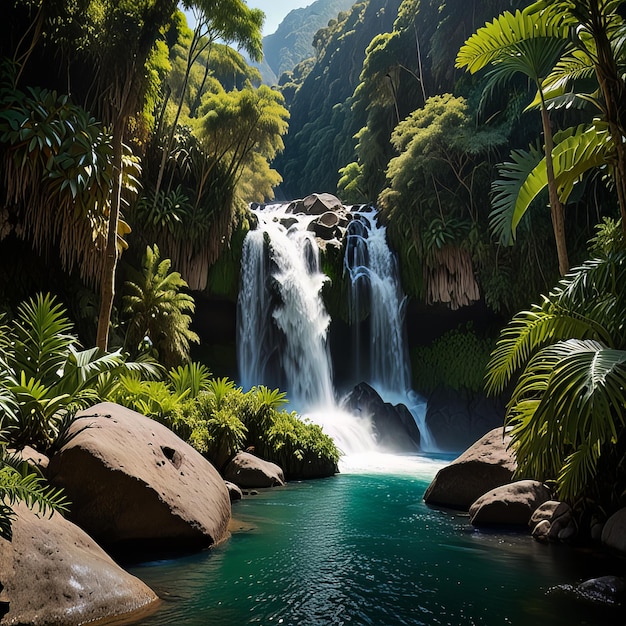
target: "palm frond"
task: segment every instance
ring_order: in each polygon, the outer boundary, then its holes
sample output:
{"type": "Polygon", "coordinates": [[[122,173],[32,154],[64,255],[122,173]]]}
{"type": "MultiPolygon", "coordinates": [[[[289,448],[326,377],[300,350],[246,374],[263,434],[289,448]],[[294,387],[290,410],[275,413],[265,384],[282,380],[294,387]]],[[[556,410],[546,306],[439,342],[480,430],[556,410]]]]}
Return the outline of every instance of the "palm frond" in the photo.
{"type": "Polygon", "coordinates": [[[499,178],[492,183],[492,210],[489,217],[490,221],[490,230],[499,243],[503,245],[512,245],[515,238],[515,230],[513,226],[513,218],[521,188],[530,175],[536,168],[543,158],[543,153],[539,147],[531,145],[528,151],[518,150],[511,151],[510,156],[511,161],[499,164],[498,168],[499,178]]]}
{"type": "Polygon", "coordinates": [[[565,45],[567,37],[567,31],[560,19],[545,15],[533,15],[518,10],[514,14],[507,11],[502,13],[491,22],[486,23],[484,27],[478,29],[464,44],[459,51],[455,65],[459,68],[465,68],[472,73],[476,72],[506,55],[513,55],[516,47],[533,39],[549,40],[553,39],[562,41],[561,45],[565,45]]]}
{"type": "Polygon", "coordinates": [[[30,377],[36,378],[48,384],[58,379],[59,373],[62,369],[67,350],[77,343],[77,339],[69,333],[72,326],[62,306],[56,303],[52,296],[40,294],[35,298],[25,302],[18,308],[18,318],[15,325],[15,333],[16,339],[12,359],[16,370],[23,371],[30,377]]]}

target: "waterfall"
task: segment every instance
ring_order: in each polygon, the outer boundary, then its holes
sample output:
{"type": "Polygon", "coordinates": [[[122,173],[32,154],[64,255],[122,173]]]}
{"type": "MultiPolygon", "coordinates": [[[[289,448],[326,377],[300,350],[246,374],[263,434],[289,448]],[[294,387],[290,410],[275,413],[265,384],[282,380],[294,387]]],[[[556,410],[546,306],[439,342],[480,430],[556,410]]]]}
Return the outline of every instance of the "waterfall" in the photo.
{"type": "Polygon", "coordinates": [[[359,348],[355,355],[355,371],[359,380],[364,380],[377,389],[382,389],[390,393],[401,394],[410,389],[410,375],[408,354],[404,332],[404,311],[405,297],[401,290],[396,260],[386,241],[386,228],[377,224],[375,209],[363,208],[354,212],[354,218],[348,226],[344,265],[350,277],[351,289],[350,310],[352,326],[356,335],[353,343],[360,347],[361,341],[359,320],[363,309],[369,310],[369,359],[363,359],[359,348]],[[364,362],[369,365],[368,371],[363,371],[364,362]]]}
{"type": "Polygon", "coordinates": [[[334,402],[331,364],[327,341],[330,320],[319,293],[327,279],[320,270],[319,251],[314,235],[306,229],[312,218],[287,214],[287,205],[276,205],[256,212],[259,222],[257,229],[247,235],[243,250],[241,288],[238,304],[238,358],[242,385],[247,388],[260,383],[280,386],[287,389],[296,407],[305,409],[321,406],[332,406],[334,402]]]}
{"type": "Polygon", "coordinates": [[[422,448],[429,450],[434,446],[425,424],[425,403],[411,388],[411,376],[404,321],[406,297],[402,291],[396,259],[388,245],[386,237],[386,228],[378,223],[376,209],[366,206],[353,211],[353,218],[347,227],[344,261],[344,267],[350,278],[350,298],[349,307],[354,337],[353,342],[356,347],[354,370],[359,381],[365,381],[375,388],[384,400],[393,404],[402,403],[409,409],[419,428],[422,440],[422,448]],[[361,354],[362,338],[360,320],[364,311],[368,312],[368,359],[361,354]]]}
{"type": "MultiPolygon", "coordinates": [[[[331,359],[328,346],[329,317],[321,297],[321,292],[327,278],[320,269],[320,254],[313,227],[320,216],[292,212],[293,205],[276,204],[254,209],[259,225],[247,235],[243,246],[241,286],[238,302],[238,358],[241,385],[246,389],[259,384],[279,387],[287,391],[294,407],[325,427],[345,452],[367,452],[375,447],[371,425],[367,419],[355,418],[338,410],[336,406],[331,359]]],[[[399,283],[397,262],[387,244],[385,228],[377,223],[375,210],[367,207],[352,209],[346,220],[344,265],[350,284],[349,308],[354,335],[351,350],[356,381],[369,382],[386,402],[405,404],[414,417],[422,435],[423,448],[429,449],[430,442],[424,425],[425,403],[410,389],[410,370],[404,330],[404,297],[399,283]],[[367,320],[366,329],[360,321],[364,316],[367,320]]]]}

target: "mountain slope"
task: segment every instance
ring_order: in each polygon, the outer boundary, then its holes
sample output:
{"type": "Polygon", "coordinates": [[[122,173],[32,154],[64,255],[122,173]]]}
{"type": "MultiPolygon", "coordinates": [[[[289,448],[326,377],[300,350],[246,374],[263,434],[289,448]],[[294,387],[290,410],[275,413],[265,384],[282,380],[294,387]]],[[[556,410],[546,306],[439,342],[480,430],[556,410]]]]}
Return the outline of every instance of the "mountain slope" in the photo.
{"type": "Polygon", "coordinates": [[[321,28],[326,27],[330,20],[336,18],[340,12],[348,10],[353,4],[355,0],[317,0],[307,7],[292,10],[284,19],[279,26],[276,32],[263,38],[265,62],[278,78],[285,71],[291,70],[301,61],[314,55],[314,49],[312,43],[315,33],[321,28]]]}

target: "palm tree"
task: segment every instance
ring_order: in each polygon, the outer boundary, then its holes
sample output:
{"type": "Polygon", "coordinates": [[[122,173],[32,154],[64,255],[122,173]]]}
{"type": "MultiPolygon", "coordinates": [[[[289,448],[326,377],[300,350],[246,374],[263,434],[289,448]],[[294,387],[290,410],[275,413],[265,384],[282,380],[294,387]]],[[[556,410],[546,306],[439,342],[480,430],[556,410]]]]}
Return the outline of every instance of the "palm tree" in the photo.
{"type": "Polygon", "coordinates": [[[541,0],[527,9],[534,16],[545,15],[550,19],[562,21],[569,29],[575,52],[567,56],[570,62],[584,60],[594,70],[600,94],[584,96],[597,104],[601,110],[612,140],[613,152],[610,161],[613,167],[613,174],[622,220],[622,226],[626,233],[626,147],[622,138],[626,135],[626,81],[625,77],[626,53],[624,42],[626,38],[626,22],[620,8],[626,0],[541,0]]]}
{"type": "Polygon", "coordinates": [[[626,314],[626,294],[622,288],[626,277],[626,252],[613,252],[603,258],[588,261],[570,274],[540,304],[516,315],[504,330],[488,364],[487,389],[493,393],[501,392],[513,382],[514,388],[506,411],[505,424],[511,427],[512,444],[518,460],[518,475],[556,481],[559,497],[581,506],[590,500],[610,511],[622,506],[626,484],[626,338],[623,325],[626,314]]]}
{"type": "Polygon", "coordinates": [[[505,12],[474,33],[461,48],[457,57],[456,66],[474,73],[489,65],[492,67],[488,75],[487,93],[520,73],[526,76],[536,87],[540,100],[540,107],[544,137],[544,150],[552,221],[556,244],[560,274],[565,275],[569,268],[565,233],[564,210],[559,198],[554,176],[552,157],[553,139],[549,114],[543,93],[543,82],[568,46],[567,30],[563,23],[545,14],[530,14],[526,11],[505,12]]]}
{"type": "Polygon", "coordinates": [[[144,341],[157,352],[159,361],[167,367],[173,367],[189,359],[190,342],[199,342],[199,336],[190,329],[191,318],[188,314],[195,310],[194,299],[189,295],[180,291],[188,286],[178,272],[170,272],[171,262],[168,258],[161,261],[158,246],[148,246],[142,262],[142,272],[135,272],[134,280],[125,282],[128,293],[123,297],[124,311],[130,318],[127,329],[125,343],[131,353],[136,352],[144,341]]]}

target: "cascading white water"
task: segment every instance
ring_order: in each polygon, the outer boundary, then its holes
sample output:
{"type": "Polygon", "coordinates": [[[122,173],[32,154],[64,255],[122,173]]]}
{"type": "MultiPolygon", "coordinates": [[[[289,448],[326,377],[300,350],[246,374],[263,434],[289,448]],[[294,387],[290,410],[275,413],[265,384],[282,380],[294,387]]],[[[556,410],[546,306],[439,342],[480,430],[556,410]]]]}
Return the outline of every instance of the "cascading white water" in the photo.
{"type": "MultiPolygon", "coordinates": [[[[386,241],[386,228],[377,224],[375,209],[366,207],[354,212],[354,218],[348,226],[344,263],[351,280],[351,297],[350,308],[353,328],[359,329],[358,320],[363,306],[369,310],[369,360],[364,360],[358,354],[358,377],[378,389],[382,389],[390,393],[401,394],[410,389],[410,371],[404,331],[404,306],[405,298],[400,286],[396,261],[386,241]],[[364,362],[370,364],[367,372],[362,371],[364,362]]],[[[357,337],[354,344],[361,344],[361,338],[357,337]]]]}
{"type": "MultiPolygon", "coordinates": [[[[335,402],[331,361],[327,342],[330,320],[321,298],[321,290],[327,278],[320,270],[319,249],[309,226],[318,216],[290,213],[290,205],[269,205],[254,211],[259,225],[246,236],[243,249],[241,287],[238,303],[238,357],[241,384],[246,388],[259,384],[276,386],[286,390],[295,409],[322,425],[345,453],[370,453],[376,445],[369,420],[355,417],[338,409],[335,402]]],[[[395,258],[387,245],[385,229],[377,224],[375,209],[364,208],[354,211],[347,230],[345,266],[350,275],[351,291],[350,308],[357,320],[363,305],[369,311],[368,358],[363,358],[359,351],[361,341],[358,335],[354,342],[355,370],[358,380],[370,383],[387,402],[404,403],[414,416],[422,435],[422,446],[427,450],[430,443],[423,423],[424,405],[410,389],[410,372],[404,332],[404,298],[399,283],[395,258]]],[[[359,323],[352,324],[358,333],[359,323]]]]}
{"type": "Polygon", "coordinates": [[[256,212],[259,222],[257,229],[249,233],[244,243],[241,288],[238,304],[238,354],[241,382],[245,388],[262,383],[277,383],[286,388],[296,407],[303,409],[334,404],[331,363],[328,351],[327,338],[330,319],[324,307],[320,293],[326,278],[319,267],[319,250],[312,233],[306,229],[312,217],[288,215],[286,205],[275,205],[256,212]]]}
{"type": "Polygon", "coordinates": [[[411,388],[411,377],[407,347],[404,332],[405,297],[401,288],[396,260],[387,243],[386,228],[377,222],[377,210],[366,206],[353,212],[353,218],[347,229],[344,266],[350,277],[351,289],[350,313],[352,326],[356,334],[354,342],[359,347],[362,342],[359,322],[363,309],[368,310],[369,358],[363,359],[359,351],[354,369],[358,374],[358,379],[369,383],[385,401],[395,404],[402,403],[410,410],[420,430],[422,449],[430,450],[434,447],[425,424],[425,403],[411,388]]]}

